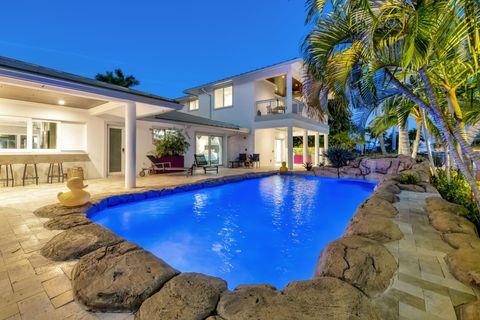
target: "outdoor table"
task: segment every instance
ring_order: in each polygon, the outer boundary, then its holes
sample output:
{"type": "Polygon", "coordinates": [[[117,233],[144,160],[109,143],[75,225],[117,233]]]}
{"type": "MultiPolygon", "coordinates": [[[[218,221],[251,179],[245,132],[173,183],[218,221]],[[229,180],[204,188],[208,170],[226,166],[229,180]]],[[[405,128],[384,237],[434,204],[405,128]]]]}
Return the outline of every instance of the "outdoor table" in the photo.
{"type": "Polygon", "coordinates": [[[231,160],[233,161],[229,161],[229,163],[228,167],[231,168],[236,168],[240,166],[240,161],[236,160],[231,160]]]}

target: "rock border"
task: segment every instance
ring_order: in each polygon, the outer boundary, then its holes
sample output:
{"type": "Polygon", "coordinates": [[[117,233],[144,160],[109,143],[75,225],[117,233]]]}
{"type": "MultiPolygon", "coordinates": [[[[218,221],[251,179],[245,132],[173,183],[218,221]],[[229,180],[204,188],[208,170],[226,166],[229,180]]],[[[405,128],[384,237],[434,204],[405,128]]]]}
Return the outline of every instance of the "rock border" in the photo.
{"type": "MultiPolygon", "coordinates": [[[[312,314],[309,308],[317,305],[320,313],[335,315],[334,309],[340,308],[342,313],[336,315],[338,319],[379,319],[372,299],[387,290],[399,266],[383,244],[403,238],[403,234],[395,223],[390,220],[397,212],[392,203],[399,200],[397,195],[403,189],[430,190],[428,162],[406,164],[403,157],[395,166],[418,176],[422,184],[415,186],[400,185],[400,174],[392,173],[389,165],[372,195],[359,206],[341,238],[330,242],[320,254],[313,280],[291,282],[283,291],[268,285],[243,285],[230,292],[220,279],[204,275],[180,273],[169,266],[159,258],[148,256],[151,268],[143,272],[149,273],[153,267],[159,274],[168,273],[168,279],[151,290],[152,286],[145,275],[139,275],[147,288],[122,288],[121,293],[109,291],[113,280],[131,277],[129,269],[144,270],[141,259],[131,260],[132,252],[148,253],[123,239],[106,241],[104,234],[109,235],[108,230],[98,225],[88,223],[83,219],[112,206],[235,182],[274,175],[276,171],[244,174],[204,180],[168,188],[138,190],[131,192],[104,194],[94,197],[91,203],[78,208],[64,208],[59,205],[50,205],[37,209],[34,213],[38,216],[53,219],[46,222],[46,227],[67,229],[47,242],[41,253],[52,252],[52,243],[66,242],[65,233],[73,233],[77,242],[85,230],[93,230],[89,236],[89,246],[82,246],[81,252],[69,252],[69,257],[81,258],[75,267],[72,278],[76,298],[93,311],[121,312],[126,311],[136,312],[136,319],[147,319],[161,314],[175,319],[185,311],[191,319],[223,320],[254,318],[283,320],[301,315],[303,319],[318,319],[318,314],[312,314]],[[97,267],[94,272],[104,278],[93,279],[81,270],[92,270],[89,260],[109,267],[97,267]],[[100,283],[99,288],[77,284],[75,279],[89,279],[91,283],[100,283]],[[281,314],[270,311],[280,305],[285,310],[293,310],[294,314],[281,314]],[[144,301],[162,301],[165,305],[146,303],[142,309],[144,301]],[[301,294],[307,291],[312,293],[311,298],[301,294]],[[197,295],[192,296],[189,289],[193,288],[197,295]],[[296,295],[302,296],[303,300],[294,299],[296,295]],[[138,291],[143,293],[139,302],[138,291]],[[317,288],[329,288],[319,292],[317,288]],[[129,296],[132,291],[137,297],[129,296]],[[362,275],[361,280],[355,275],[362,275]]],[[[294,172],[289,174],[306,174],[294,172]]],[[[361,160],[357,166],[362,166],[361,160]]],[[[151,277],[156,278],[155,272],[151,277]]]]}

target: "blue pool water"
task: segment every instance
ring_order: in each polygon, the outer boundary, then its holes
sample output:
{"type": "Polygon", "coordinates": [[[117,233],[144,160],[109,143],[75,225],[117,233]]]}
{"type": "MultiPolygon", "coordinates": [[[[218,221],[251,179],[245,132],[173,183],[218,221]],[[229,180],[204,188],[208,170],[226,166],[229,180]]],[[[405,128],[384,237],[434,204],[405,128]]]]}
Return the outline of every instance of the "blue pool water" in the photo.
{"type": "Polygon", "coordinates": [[[122,237],[143,247],[182,272],[199,272],[225,279],[231,289],[240,284],[269,283],[281,289],[290,281],[310,279],[313,273],[318,255],[328,242],[341,236],[356,207],[372,193],[376,183],[365,181],[296,176],[268,176],[214,187],[179,193],[157,198],[112,207],[94,214],[91,220],[108,228],[122,237]]]}

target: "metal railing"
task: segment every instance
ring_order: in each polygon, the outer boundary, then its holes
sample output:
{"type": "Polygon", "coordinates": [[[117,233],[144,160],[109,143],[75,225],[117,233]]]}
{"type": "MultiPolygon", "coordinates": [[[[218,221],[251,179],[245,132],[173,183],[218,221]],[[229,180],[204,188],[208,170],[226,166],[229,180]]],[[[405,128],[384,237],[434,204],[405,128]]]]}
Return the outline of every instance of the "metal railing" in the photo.
{"type": "Polygon", "coordinates": [[[263,116],[269,116],[290,113],[297,114],[307,118],[319,121],[321,119],[318,114],[317,110],[309,110],[302,101],[294,99],[292,101],[292,108],[291,112],[287,108],[287,103],[286,98],[275,98],[258,101],[256,103],[256,115],[260,117],[263,116]]]}

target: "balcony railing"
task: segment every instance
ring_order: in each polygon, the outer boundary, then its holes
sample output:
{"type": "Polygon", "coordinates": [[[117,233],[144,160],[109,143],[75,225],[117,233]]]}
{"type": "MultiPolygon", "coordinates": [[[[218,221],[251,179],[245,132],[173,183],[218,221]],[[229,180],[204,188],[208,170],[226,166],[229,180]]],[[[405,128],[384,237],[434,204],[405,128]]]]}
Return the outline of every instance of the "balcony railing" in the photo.
{"type": "Polygon", "coordinates": [[[309,110],[302,101],[294,99],[292,101],[292,110],[287,110],[287,103],[286,98],[275,98],[273,99],[262,100],[256,102],[256,115],[260,117],[265,116],[272,116],[285,114],[290,113],[301,115],[303,117],[315,120],[320,121],[320,118],[315,110],[309,110]]]}

